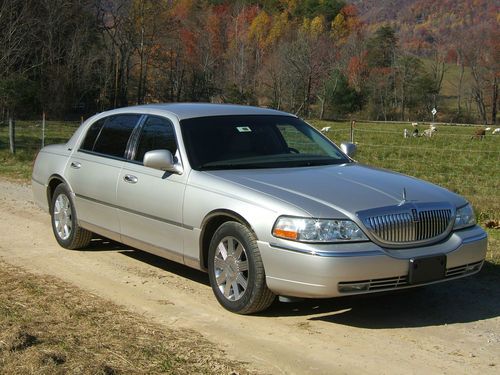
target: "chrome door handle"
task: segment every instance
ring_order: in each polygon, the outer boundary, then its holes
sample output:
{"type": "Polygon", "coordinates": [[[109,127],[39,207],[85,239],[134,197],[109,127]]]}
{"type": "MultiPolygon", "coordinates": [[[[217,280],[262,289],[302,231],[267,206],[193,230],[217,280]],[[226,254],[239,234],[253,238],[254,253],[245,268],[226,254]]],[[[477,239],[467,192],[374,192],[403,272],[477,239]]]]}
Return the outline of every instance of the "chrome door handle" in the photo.
{"type": "Polygon", "coordinates": [[[130,175],[126,174],[128,175],[125,175],[123,179],[124,179],[125,182],[132,183],[134,184],[138,182],[138,178],[136,176],[130,175]]]}
{"type": "Polygon", "coordinates": [[[75,169],[80,169],[81,167],[81,163],[77,162],[71,162],[70,166],[75,169]]]}

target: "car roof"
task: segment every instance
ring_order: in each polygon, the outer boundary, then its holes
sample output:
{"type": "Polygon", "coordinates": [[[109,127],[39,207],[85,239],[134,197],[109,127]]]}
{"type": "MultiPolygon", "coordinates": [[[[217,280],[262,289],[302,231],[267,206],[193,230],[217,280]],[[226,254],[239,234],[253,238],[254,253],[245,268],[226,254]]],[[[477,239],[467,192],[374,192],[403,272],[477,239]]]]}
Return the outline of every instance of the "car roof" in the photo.
{"type": "Polygon", "coordinates": [[[125,107],[110,111],[106,114],[132,112],[150,112],[154,111],[169,112],[174,115],[180,120],[199,117],[231,115],[279,115],[294,116],[288,113],[272,109],[250,106],[227,104],[197,103],[172,103],[168,104],[151,104],[125,107]]]}

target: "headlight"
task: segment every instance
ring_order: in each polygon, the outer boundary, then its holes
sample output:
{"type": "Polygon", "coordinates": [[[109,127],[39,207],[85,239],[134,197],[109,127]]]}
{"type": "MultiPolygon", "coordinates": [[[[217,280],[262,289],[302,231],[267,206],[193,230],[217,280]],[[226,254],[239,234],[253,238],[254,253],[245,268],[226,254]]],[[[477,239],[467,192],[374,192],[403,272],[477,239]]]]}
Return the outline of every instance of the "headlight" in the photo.
{"type": "Polygon", "coordinates": [[[471,205],[469,204],[468,204],[458,209],[457,208],[455,221],[453,230],[454,229],[459,229],[474,225],[476,224],[476,220],[474,212],[471,205]]]}
{"type": "Polygon", "coordinates": [[[326,242],[363,241],[367,241],[368,239],[358,226],[358,225],[349,220],[312,219],[308,218],[301,218],[281,216],[276,222],[273,228],[272,234],[276,237],[303,242],[326,242]]]}

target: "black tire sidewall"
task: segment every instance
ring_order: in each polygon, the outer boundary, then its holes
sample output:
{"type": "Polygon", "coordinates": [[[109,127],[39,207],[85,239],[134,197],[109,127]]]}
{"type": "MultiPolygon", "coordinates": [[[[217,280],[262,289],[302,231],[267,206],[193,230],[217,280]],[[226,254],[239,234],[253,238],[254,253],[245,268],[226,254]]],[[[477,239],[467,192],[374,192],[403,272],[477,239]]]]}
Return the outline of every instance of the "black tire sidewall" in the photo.
{"type": "Polygon", "coordinates": [[[208,267],[210,283],[213,291],[220,304],[225,308],[230,311],[238,313],[244,311],[251,302],[258,286],[256,284],[255,257],[255,251],[257,247],[255,240],[250,241],[244,231],[249,229],[238,223],[234,222],[226,222],[215,232],[210,244],[208,260],[208,267]],[[230,301],[222,294],[218,287],[215,279],[214,262],[216,248],[223,238],[229,236],[234,237],[242,244],[246,251],[246,255],[248,263],[248,284],[244,294],[238,301],[230,301]]]}
{"type": "Polygon", "coordinates": [[[56,188],[52,197],[51,205],[50,210],[51,218],[51,222],[54,235],[57,241],[62,247],[66,248],[70,248],[73,242],[76,235],[77,225],[76,213],[74,203],[70,192],[66,184],[59,184],[56,188]],[[54,214],[54,210],[56,199],[62,194],[68,198],[71,210],[71,219],[72,227],[70,235],[66,240],[62,239],[57,232],[55,225],[54,214]]]}

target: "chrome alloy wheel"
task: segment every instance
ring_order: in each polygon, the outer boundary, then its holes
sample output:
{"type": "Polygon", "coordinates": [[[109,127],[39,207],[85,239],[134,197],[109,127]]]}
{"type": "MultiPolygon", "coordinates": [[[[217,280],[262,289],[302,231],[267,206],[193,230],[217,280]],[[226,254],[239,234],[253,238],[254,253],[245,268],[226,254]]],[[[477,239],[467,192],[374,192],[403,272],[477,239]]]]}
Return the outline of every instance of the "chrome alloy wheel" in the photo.
{"type": "Polygon", "coordinates": [[[246,251],[242,244],[234,237],[230,236],[223,238],[218,245],[215,252],[214,265],[214,271],[218,288],[229,301],[236,301],[243,297],[247,288],[248,282],[248,260],[246,251]]]}
{"type": "Polygon", "coordinates": [[[70,202],[68,198],[65,194],[60,194],[56,199],[54,206],[54,223],[57,234],[61,240],[66,240],[70,237],[72,230],[72,213],[71,206],[70,202]]]}

